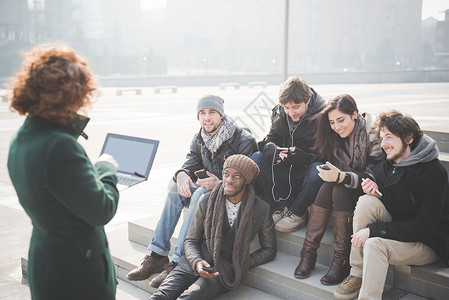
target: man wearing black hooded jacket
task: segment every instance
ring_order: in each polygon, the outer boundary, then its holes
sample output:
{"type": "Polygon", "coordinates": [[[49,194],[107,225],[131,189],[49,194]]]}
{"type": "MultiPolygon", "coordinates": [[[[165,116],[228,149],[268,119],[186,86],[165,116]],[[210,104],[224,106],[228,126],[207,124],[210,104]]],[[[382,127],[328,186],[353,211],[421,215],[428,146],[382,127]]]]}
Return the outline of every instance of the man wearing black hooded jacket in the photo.
{"type": "Polygon", "coordinates": [[[269,133],[258,145],[259,151],[251,157],[259,165],[261,172],[256,181],[256,192],[268,195],[274,209],[273,218],[276,230],[280,232],[293,232],[306,225],[306,214],[308,206],[314,201],[317,193],[323,181],[318,177],[316,168],[315,157],[311,150],[314,142],[315,128],[312,118],[317,115],[326,104],[318,93],[308,86],[306,82],[298,77],[292,77],[282,84],[279,94],[279,104],[272,109],[271,126],[269,133]]]}
{"type": "Polygon", "coordinates": [[[448,265],[449,245],[449,236],[447,207],[448,191],[448,175],[438,158],[439,152],[434,140],[423,133],[414,119],[395,111],[380,114],[378,121],[379,136],[384,154],[374,166],[367,171],[367,178],[360,184],[366,194],[359,198],[354,214],[353,223],[354,232],[350,257],[351,270],[350,274],[333,294],[338,299],[352,299],[359,294],[359,299],[381,299],[384,285],[389,264],[396,265],[423,265],[433,263],[441,259],[448,265]]]}

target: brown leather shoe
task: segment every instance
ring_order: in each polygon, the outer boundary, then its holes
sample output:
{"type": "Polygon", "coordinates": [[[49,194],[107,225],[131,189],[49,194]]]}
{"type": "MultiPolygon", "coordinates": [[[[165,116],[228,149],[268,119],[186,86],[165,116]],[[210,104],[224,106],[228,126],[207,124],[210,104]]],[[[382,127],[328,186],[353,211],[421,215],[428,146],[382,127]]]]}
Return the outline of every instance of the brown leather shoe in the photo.
{"type": "Polygon", "coordinates": [[[154,288],[158,288],[162,282],[168,275],[177,265],[178,264],[174,262],[170,262],[166,265],[165,265],[161,273],[157,276],[153,278],[150,282],[150,286],[154,288]]]}
{"type": "Polygon", "coordinates": [[[357,298],[358,295],[361,288],[362,282],[362,278],[351,275],[349,275],[339,286],[334,292],[334,296],[336,299],[345,300],[349,300],[357,298]]]}
{"type": "Polygon", "coordinates": [[[164,266],[165,265],[169,262],[168,257],[160,258],[162,259],[157,260],[148,255],[146,255],[143,261],[140,266],[129,272],[126,276],[128,280],[134,281],[138,281],[147,279],[153,274],[159,272],[161,272],[164,266]]]}

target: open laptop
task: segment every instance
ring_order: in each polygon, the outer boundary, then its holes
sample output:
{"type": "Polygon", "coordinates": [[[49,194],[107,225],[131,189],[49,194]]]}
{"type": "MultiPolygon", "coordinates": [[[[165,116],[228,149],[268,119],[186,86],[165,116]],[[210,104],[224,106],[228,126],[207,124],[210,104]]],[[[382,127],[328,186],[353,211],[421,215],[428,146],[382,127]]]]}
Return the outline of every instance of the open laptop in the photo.
{"type": "Polygon", "coordinates": [[[112,155],[119,165],[119,168],[117,172],[118,183],[117,188],[121,191],[131,186],[147,180],[156,154],[159,143],[159,141],[155,140],[116,134],[108,132],[100,154],[106,153],[112,155]]]}

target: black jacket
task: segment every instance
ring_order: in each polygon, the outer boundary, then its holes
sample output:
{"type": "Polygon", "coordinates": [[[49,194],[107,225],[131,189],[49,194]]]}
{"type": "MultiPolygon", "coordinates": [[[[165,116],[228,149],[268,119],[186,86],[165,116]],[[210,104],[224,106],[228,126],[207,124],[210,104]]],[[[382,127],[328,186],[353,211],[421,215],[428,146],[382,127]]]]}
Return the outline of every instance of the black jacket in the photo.
{"type": "Polygon", "coordinates": [[[231,138],[224,142],[213,155],[206,147],[201,136],[201,130],[195,134],[190,146],[190,150],[186,157],[186,160],[183,165],[182,168],[175,173],[174,179],[176,182],[176,176],[179,172],[184,171],[191,177],[194,182],[197,178],[194,173],[196,170],[204,169],[212,173],[220,179],[222,178],[222,171],[224,163],[227,157],[236,154],[241,154],[249,156],[257,150],[256,140],[252,134],[246,130],[239,127],[236,127],[235,133],[231,138]]]}
{"type": "Polygon", "coordinates": [[[386,159],[384,154],[377,158],[381,161],[370,170],[370,175],[374,177],[380,191],[383,195],[380,199],[392,217],[392,222],[377,222],[368,225],[370,232],[370,237],[379,237],[406,242],[421,242],[433,248],[436,252],[447,263],[447,250],[441,238],[441,225],[444,210],[447,205],[448,189],[448,178],[447,173],[438,158],[427,162],[421,162],[408,166],[396,166],[386,159]]]}
{"type": "Polygon", "coordinates": [[[316,93],[314,89],[311,88],[312,96],[305,115],[301,118],[300,122],[291,135],[288,123],[288,116],[285,112],[283,107],[279,105],[276,106],[272,109],[271,124],[270,130],[266,137],[260,142],[258,144],[259,151],[266,153],[269,147],[271,151],[278,147],[296,147],[295,155],[294,159],[291,159],[291,164],[298,169],[297,171],[304,173],[310,163],[312,163],[315,159],[311,149],[313,147],[314,141],[315,127],[311,119],[325,107],[325,102],[320,95],[316,93]]]}

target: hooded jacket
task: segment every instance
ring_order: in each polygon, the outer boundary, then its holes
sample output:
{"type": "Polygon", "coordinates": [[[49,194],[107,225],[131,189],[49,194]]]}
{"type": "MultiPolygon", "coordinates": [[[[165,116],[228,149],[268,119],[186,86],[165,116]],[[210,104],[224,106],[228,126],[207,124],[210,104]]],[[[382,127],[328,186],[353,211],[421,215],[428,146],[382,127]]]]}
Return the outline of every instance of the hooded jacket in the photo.
{"type": "Polygon", "coordinates": [[[299,167],[305,173],[307,166],[315,160],[315,155],[313,155],[311,148],[313,148],[315,129],[312,119],[316,114],[320,112],[325,105],[325,102],[319,94],[311,87],[312,94],[311,99],[305,114],[300,120],[295,130],[291,134],[289,129],[288,120],[289,116],[285,112],[284,108],[280,105],[275,106],[272,110],[271,123],[270,131],[262,141],[258,143],[259,150],[263,152],[267,147],[271,148],[284,147],[296,147],[298,153],[295,155],[300,156],[291,162],[295,167],[299,167]]]}
{"type": "Polygon", "coordinates": [[[383,195],[380,199],[392,217],[391,222],[377,222],[368,225],[370,232],[370,237],[379,237],[406,242],[420,242],[432,247],[441,258],[446,251],[441,241],[440,225],[446,205],[448,194],[448,175],[438,158],[439,152],[435,141],[424,134],[415,149],[411,151],[409,157],[398,163],[386,160],[384,152],[379,158],[381,160],[368,171],[374,179],[383,195]]]}

